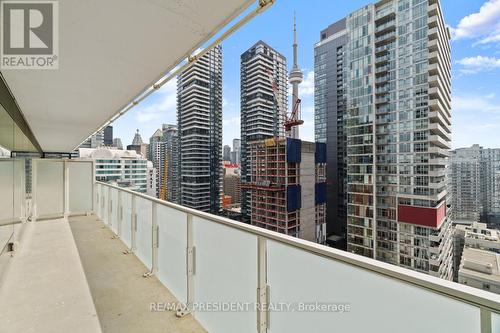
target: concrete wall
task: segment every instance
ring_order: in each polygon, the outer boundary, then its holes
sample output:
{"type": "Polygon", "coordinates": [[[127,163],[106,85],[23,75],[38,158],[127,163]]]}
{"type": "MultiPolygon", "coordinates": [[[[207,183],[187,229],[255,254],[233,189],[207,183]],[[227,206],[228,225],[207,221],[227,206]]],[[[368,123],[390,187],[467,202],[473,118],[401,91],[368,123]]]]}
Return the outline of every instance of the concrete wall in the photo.
{"type": "Polygon", "coordinates": [[[315,163],[314,148],[307,142],[302,141],[302,157],[300,167],[301,202],[300,219],[300,238],[315,242],[315,163]]]}

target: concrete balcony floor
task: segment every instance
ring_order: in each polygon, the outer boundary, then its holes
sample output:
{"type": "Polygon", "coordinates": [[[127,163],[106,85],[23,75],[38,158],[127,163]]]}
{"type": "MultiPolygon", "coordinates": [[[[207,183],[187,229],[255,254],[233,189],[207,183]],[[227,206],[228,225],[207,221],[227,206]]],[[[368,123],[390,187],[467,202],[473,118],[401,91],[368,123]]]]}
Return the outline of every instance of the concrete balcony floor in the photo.
{"type": "Polygon", "coordinates": [[[125,245],[118,239],[112,239],[112,232],[108,229],[94,216],[70,217],[69,222],[63,219],[42,221],[24,224],[20,249],[11,259],[8,269],[0,286],[0,313],[1,331],[10,332],[171,332],[194,333],[206,331],[190,316],[178,319],[173,312],[150,312],[150,303],[159,302],[176,302],[175,298],[155,277],[143,278],[146,267],[133,255],[124,255],[125,245]]]}

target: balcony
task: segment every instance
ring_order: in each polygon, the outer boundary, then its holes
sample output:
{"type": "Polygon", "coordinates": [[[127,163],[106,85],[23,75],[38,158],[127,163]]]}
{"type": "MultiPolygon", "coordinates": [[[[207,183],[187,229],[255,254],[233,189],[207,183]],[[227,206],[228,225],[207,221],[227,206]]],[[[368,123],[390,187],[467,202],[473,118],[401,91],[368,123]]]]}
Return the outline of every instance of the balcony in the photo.
{"type": "Polygon", "coordinates": [[[395,40],[396,38],[396,34],[393,30],[392,32],[385,33],[382,35],[375,37],[375,43],[377,47],[381,45],[389,43],[395,40]]]}
{"type": "MultiPolygon", "coordinates": [[[[427,332],[490,333],[500,331],[500,296],[313,243],[166,202],[122,188],[95,181],[95,166],[89,161],[45,157],[67,155],[87,137],[125,113],[162,85],[154,84],[163,73],[170,73],[159,82],[164,83],[190,67],[188,62],[178,64],[206,41],[212,46],[221,43],[214,35],[226,36],[247,21],[267,8],[271,1],[261,0],[251,12],[223,33],[218,28],[243,14],[252,1],[198,1],[194,8],[179,0],[174,10],[166,10],[154,1],[136,2],[121,0],[119,17],[115,6],[102,2],[95,16],[95,6],[81,0],[75,8],[74,1],[61,6],[61,68],[57,71],[4,71],[0,83],[2,126],[1,145],[13,151],[39,154],[40,158],[0,159],[0,330],[8,332],[241,332],[328,332],[334,329],[343,332],[427,332]],[[99,50],[99,57],[88,58],[88,50],[99,50]],[[23,163],[31,160],[31,170],[23,163]]],[[[380,23],[392,14],[381,10],[377,17],[380,23]]],[[[358,240],[369,252],[374,240],[358,240]]],[[[359,163],[371,163],[371,157],[353,159],[359,163]]]]}
{"type": "Polygon", "coordinates": [[[332,326],[351,332],[388,332],[396,320],[408,332],[484,332],[481,325],[495,325],[500,318],[500,296],[320,245],[173,204],[107,184],[93,181],[92,164],[73,160],[34,160],[32,205],[27,205],[20,195],[15,206],[33,206],[31,212],[19,213],[18,226],[23,233],[1,290],[2,295],[8,295],[0,305],[1,313],[10,317],[8,328],[25,328],[32,324],[21,320],[26,311],[34,314],[37,307],[46,306],[46,311],[35,316],[40,327],[55,330],[58,324],[73,329],[78,322],[84,332],[108,331],[114,328],[123,328],[131,322],[147,331],[152,327],[162,327],[168,331],[187,332],[287,332],[326,331],[332,326]],[[177,313],[182,318],[175,318],[174,312],[150,313],[150,307],[157,302],[192,305],[187,313],[181,309],[177,313]],[[382,316],[388,311],[399,314],[389,323],[367,320],[382,316]],[[264,304],[289,304],[295,312],[263,307],[264,304]],[[332,305],[328,309],[310,311],[303,308],[317,303],[332,305]],[[79,321],[55,322],[50,319],[55,317],[77,317],[79,321]],[[29,296],[30,304],[23,307],[7,305],[20,303],[29,296]],[[240,307],[225,311],[215,306],[240,307]],[[38,278],[35,284],[30,277],[35,271],[38,278]],[[67,302],[68,307],[57,306],[58,302],[67,302]],[[425,321],[414,319],[425,316],[425,321]]]}

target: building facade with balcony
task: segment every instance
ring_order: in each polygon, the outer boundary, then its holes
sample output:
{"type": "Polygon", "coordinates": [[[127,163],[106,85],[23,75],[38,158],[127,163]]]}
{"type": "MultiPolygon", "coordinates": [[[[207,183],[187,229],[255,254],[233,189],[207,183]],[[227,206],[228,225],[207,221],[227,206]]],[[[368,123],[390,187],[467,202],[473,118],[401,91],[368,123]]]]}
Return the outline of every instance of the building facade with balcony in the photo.
{"type": "MultiPolygon", "coordinates": [[[[280,115],[280,110],[287,110],[287,66],[285,57],[263,41],[259,41],[241,55],[241,154],[241,174],[242,184],[251,182],[250,165],[250,142],[283,135],[283,120],[280,115]],[[279,100],[275,102],[270,76],[272,76],[277,84],[279,100]]],[[[242,189],[242,213],[244,220],[250,221],[250,195],[247,189],[242,189]]]]}
{"type": "Polygon", "coordinates": [[[454,220],[474,222],[479,221],[487,223],[496,228],[500,227],[500,149],[484,148],[476,144],[470,147],[464,148],[459,148],[452,151],[451,160],[452,166],[451,170],[452,174],[453,209],[454,220]]]}
{"type": "Polygon", "coordinates": [[[452,261],[451,196],[449,192],[449,161],[451,142],[451,84],[450,33],[445,24],[439,0],[418,1],[381,1],[366,6],[348,15],[346,25],[348,37],[347,54],[348,77],[347,84],[347,201],[347,251],[359,254],[447,279],[452,279],[452,261]]]}
{"type": "Polygon", "coordinates": [[[222,48],[219,44],[202,57],[191,67],[180,74],[177,79],[177,113],[179,144],[179,173],[180,189],[179,200],[182,205],[200,210],[217,214],[221,208],[222,175],[221,171],[222,153],[222,48]]]}

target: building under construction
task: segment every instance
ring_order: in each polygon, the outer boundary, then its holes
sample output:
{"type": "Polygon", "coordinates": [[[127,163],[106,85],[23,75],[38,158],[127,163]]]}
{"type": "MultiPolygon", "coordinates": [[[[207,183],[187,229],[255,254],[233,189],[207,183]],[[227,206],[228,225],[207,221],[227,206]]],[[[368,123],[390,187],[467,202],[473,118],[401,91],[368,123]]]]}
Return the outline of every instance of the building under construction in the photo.
{"type": "Polygon", "coordinates": [[[326,185],[325,179],[326,147],[324,143],[317,143],[307,142],[292,138],[273,138],[255,142],[250,145],[251,181],[244,186],[250,191],[251,223],[257,226],[304,239],[321,243],[325,242],[325,219],[326,185]]]}
{"type": "Polygon", "coordinates": [[[247,159],[250,163],[250,182],[241,185],[250,195],[250,218],[251,224],[264,228],[319,243],[324,243],[326,236],[326,147],[325,143],[304,142],[299,139],[299,125],[304,124],[300,117],[300,109],[301,101],[298,97],[298,85],[302,82],[303,76],[297,62],[297,45],[295,23],[294,19],[293,66],[289,75],[289,82],[292,86],[292,109],[290,113],[281,107],[281,99],[287,88],[280,87],[275,70],[268,67],[267,71],[274,98],[275,111],[279,119],[283,119],[285,137],[278,136],[262,140],[254,141],[249,144],[249,153],[247,159]]]}

